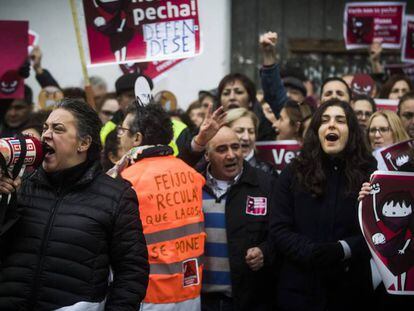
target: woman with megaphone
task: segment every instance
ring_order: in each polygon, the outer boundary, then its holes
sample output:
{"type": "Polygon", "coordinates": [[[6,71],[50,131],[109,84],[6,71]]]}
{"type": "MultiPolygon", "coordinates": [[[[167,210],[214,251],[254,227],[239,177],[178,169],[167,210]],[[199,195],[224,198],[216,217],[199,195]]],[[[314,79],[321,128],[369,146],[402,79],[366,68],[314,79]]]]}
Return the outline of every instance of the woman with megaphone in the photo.
{"type": "Polygon", "coordinates": [[[99,161],[101,148],[99,133],[101,127],[99,118],[95,111],[83,101],[64,99],[50,115],[44,125],[41,139],[44,145],[45,156],[41,167],[25,180],[7,178],[3,173],[0,179],[0,194],[8,194],[17,190],[17,203],[12,214],[19,219],[0,237],[0,310],[105,310],[137,310],[146,292],[149,270],[146,245],[138,212],[138,205],[135,192],[127,182],[113,179],[102,172],[99,161]]]}

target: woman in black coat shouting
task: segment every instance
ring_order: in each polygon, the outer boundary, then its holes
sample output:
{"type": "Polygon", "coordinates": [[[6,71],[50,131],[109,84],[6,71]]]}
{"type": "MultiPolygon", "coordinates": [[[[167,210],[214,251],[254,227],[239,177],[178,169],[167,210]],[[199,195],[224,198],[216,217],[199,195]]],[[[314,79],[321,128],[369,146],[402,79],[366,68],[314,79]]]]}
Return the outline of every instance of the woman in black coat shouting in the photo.
{"type": "MultiPolygon", "coordinates": [[[[31,177],[23,181],[17,195],[17,205],[5,214],[18,220],[1,236],[0,259],[0,310],[137,310],[146,292],[149,270],[146,245],[138,212],[138,204],[135,192],[127,182],[113,179],[102,172],[99,161],[101,147],[99,135],[100,121],[95,111],[84,102],[77,100],[63,100],[50,115],[44,125],[41,139],[45,147],[45,157],[41,167],[31,177]]],[[[0,179],[0,193],[7,194],[20,186],[20,181],[7,178],[3,175],[0,179]]]]}
{"type": "Polygon", "coordinates": [[[361,305],[360,298],[367,299],[367,293],[371,292],[369,288],[369,255],[359,228],[357,213],[357,196],[361,182],[367,179],[376,166],[376,161],[370,154],[365,143],[355,115],[348,103],[333,99],[325,103],[315,112],[305,139],[301,153],[281,174],[274,189],[274,209],[271,215],[271,233],[270,237],[282,259],[279,282],[277,287],[278,305],[281,310],[351,310],[361,305]]]}

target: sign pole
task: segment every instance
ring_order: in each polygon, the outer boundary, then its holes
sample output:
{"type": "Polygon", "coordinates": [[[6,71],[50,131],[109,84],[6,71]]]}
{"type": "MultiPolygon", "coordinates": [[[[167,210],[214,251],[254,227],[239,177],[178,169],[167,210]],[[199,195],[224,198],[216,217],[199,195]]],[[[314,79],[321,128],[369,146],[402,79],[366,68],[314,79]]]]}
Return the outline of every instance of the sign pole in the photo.
{"type": "Polygon", "coordinates": [[[85,83],[85,90],[88,104],[94,109],[96,109],[96,108],[94,100],[94,96],[92,88],[90,84],[90,80],[88,75],[86,63],[84,55],[84,51],[83,47],[82,40],[80,33],[80,30],[78,22],[78,17],[77,13],[75,0],[70,0],[71,9],[73,20],[75,31],[77,43],[79,55],[80,57],[83,76],[85,83]]]}

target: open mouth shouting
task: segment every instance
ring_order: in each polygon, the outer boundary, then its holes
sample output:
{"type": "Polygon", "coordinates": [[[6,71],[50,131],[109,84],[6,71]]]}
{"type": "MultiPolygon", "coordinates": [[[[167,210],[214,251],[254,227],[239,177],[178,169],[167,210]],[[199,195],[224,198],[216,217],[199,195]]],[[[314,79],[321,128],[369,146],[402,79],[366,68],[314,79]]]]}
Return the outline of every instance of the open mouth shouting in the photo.
{"type": "Polygon", "coordinates": [[[230,102],[227,107],[227,110],[238,108],[240,108],[241,107],[239,103],[236,101],[232,101],[234,102],[230,102]]]}
{"type": "Polygon", "coordinates": [[[339,135],[335,133],[328,133],[325,137],[325,139],[329,142],[335,142],[339,140],[339,135]]]}
{"type": "Polygon", "coordinates": [[[51,146],[44,142],[43,145],[44,152],[45,156],[45,159],[49,159],[54,156],[55,152],[55,151],[51,146]]]}

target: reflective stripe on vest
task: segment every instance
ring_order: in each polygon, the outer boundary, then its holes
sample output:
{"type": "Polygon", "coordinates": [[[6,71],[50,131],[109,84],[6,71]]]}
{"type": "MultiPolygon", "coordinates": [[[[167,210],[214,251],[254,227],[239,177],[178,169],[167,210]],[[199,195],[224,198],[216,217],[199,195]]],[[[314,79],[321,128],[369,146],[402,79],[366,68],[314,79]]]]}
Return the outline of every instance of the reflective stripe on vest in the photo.
{"type": "Polygon", "coordinates": [[[173,119],[171,119],[173,127],[173,139],[169,144],[169,145],[174,151],[174,156],[176,156],[179,154],[179,150],[177,145],[176,142],[177,139],[181,133],[187,126],[186,124],[180,121],[173,119]]]}
{"type": "Polygon", "coordinates": [[[131,182],[137,193],[140,215],[148,248],[150,268],[150,278],[144,303],[168,303],[181,302],[198,297],[201,289],[202,267],[200,260],[204,252],[205,235],[204,230],[204,219],[202,211],[202,188],[205,182],[204,178],[197,172],[181,160],[171,156],[162,156],[142,159],[122,172],[122,177],[131,182]]]}

